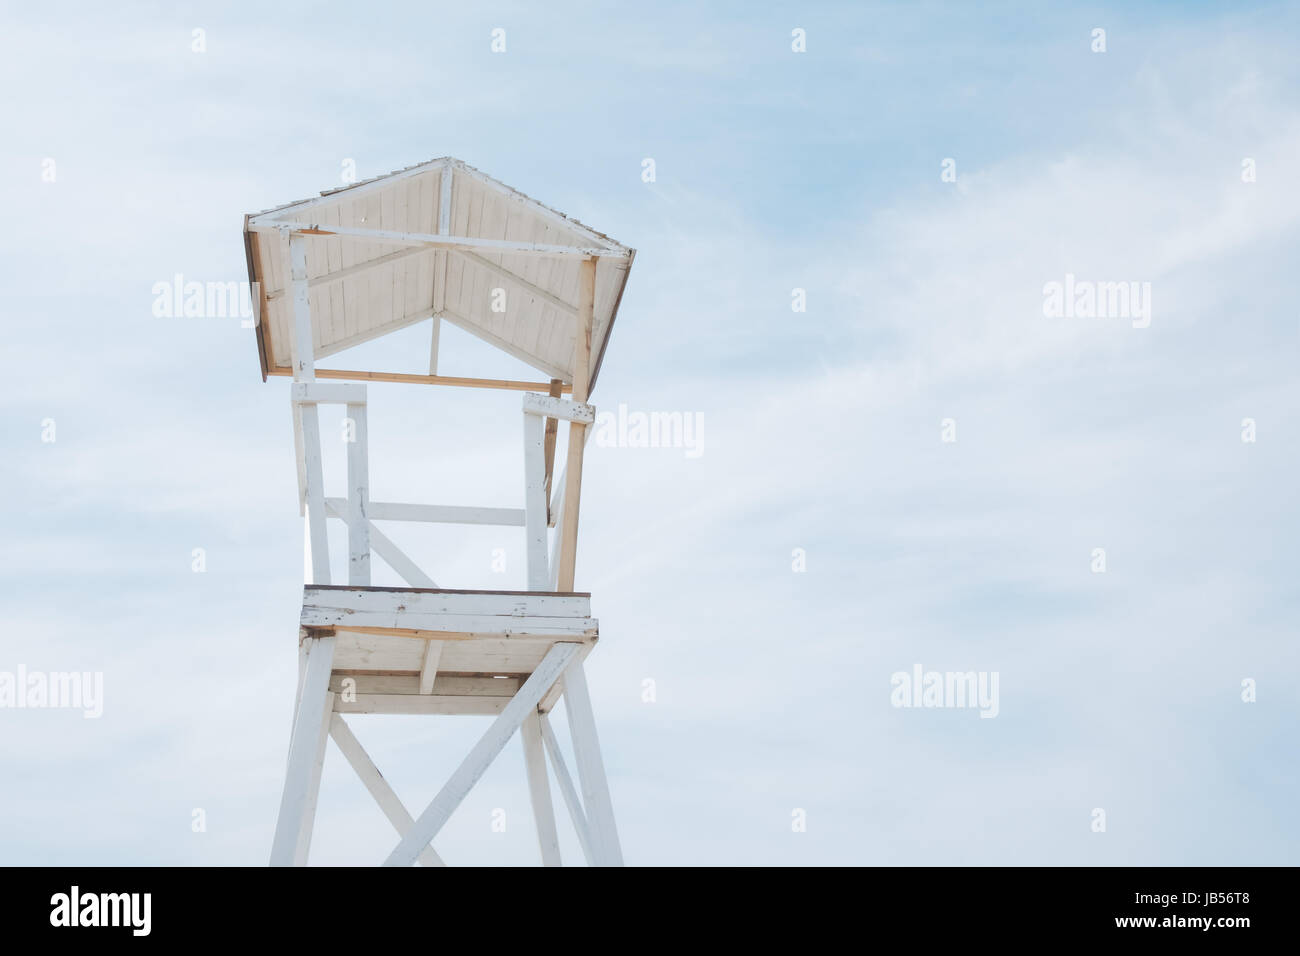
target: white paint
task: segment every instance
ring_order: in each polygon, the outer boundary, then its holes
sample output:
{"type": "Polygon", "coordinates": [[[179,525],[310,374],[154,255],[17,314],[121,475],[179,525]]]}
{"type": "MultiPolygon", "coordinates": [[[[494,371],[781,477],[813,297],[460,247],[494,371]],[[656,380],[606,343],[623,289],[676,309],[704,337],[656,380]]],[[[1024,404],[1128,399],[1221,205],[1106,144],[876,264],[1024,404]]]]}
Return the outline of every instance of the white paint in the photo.
{"type": "MultiPolygon", "coordinates": [[[[414,822],[411,816],[341,716],[335,712],[331,717],[329,731],[341,751],[400,837],[408,831],[414,822]]],[[[431,846],[426,846],[419,852],[419,860],[425,866],[441,867],[446,865],[431,846]]]]}
{"type": "Polygon", "coordinates": [[[310,638],[302,695],[294,725],[290,748],[290,755],[271,855],[271,866],[286,866],[294,864],[297,858],[304,817],[314,802],[311,792],[313,779],[318,780],[315,764],[320,753],[320,736],[325,732],[329,700],[328,684],[332,668],[335,637],[310,638]]]}
{"type": "Polygon", "coordinates": [[[411,865],[417,857],[419,848],[432,840],[528,715],[533,712],[542,696],[559,677],[578,649],[574,644],[556,644],[547,653],[545,658],[493,723],[385,861],[386,866],[411,865]]]}
{"type": "Polygon", "coordinates": [[[530,792],[530,797],[543,865],[549,867],[562,865],[558,836],[549,786],[540,720],[539,716],[535,710],[524,719],[520,729],[520,734],[524,752],[526,774],[530,792]]]}
{"type": "Polygon", "coordinates": [[[590,832],[584,811],[548,717],[543,714],[539,716],[542,735],[557,782],[561,790],[574,829],[585,858],[589,865],[595,865],[595,858],[592,849],[590,832]]]}
{"type": "Polygon", "coordinates": [[[623,861],[591,704],[582,664],[579,660],[564,675],[564,696],[584,805],[591,830],[593,852],[598,866],[623,866],[623,861]]]}
{"type": "Polygon", "coordinates": [[[571,401],[530,392],[524,392],[522,404],[525,414],[536,416],[543,416],[587,424],[594,423],[596,416],[595,407],[590,404],[571,401]]]}
{"type": "Polygon", "coordinates": [[[366,404],[347,404],[348,417],[352,422],[352,441],[347,443],[349,572],[348,581],[350,585],[368,586],[371,580],[370,565],[370,524],[367,512],[369,490],[368,473],[368,436],[366,404]]]}
{"type": "Polygon", "coordinates": [[[525,549],[527,561],[527,581],[529,590],[546,590],[550,576],[547,551],[547,525],[544,448],[545,419],[536,415],[524,414],[525,523],[525,549]]]}

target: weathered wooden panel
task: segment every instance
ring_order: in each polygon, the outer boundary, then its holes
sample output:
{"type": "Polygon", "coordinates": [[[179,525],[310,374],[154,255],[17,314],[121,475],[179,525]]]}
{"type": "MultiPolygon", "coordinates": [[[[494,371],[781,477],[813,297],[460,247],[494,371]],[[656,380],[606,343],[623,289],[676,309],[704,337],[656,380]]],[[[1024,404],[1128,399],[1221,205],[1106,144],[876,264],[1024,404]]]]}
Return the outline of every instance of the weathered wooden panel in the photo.
{"type": "MultiPolygon", "coordinates": [[[[550,376],[571,380],[579,258],[556,258],[482,248],[467,256],[392,241],[334,235],[308,235],[307,256],[313,343],[319,359],[429,318],[437,306],[446,309],[446,319],[550,376]],[[493,289],[505,290],[505,311],[493,311],[493,289]]],[[[341,228],[380,229],[403,235],[440,233],[443,176],[450,176],[451,189],[446,229],[453,237],[543,244],[550,247],[609,248],[598,269],[592,352],[601,354],[627,273],[629,250],[460,162],[439,160],[251,217],[249,229],[264,229],[274,220],[341,228]]],[[[270,367],[287,368],[291,363],[290,315],[286,306],[286,265],[281,241],[261,241],[253,260],[254,280],[262,283],[269,297],[263,321],[270,367]]]]}

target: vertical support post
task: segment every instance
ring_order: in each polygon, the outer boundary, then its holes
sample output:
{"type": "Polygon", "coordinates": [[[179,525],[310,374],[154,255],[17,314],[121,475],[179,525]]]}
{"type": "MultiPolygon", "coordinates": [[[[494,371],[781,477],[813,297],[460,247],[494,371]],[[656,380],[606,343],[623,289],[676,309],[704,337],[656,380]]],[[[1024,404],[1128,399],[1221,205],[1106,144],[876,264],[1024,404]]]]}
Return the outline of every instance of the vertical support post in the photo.
{"type": "Polygon", "coordinates": [[[302,697],[310,646],[308,632],[304,629],[300,629],[300,638],[298,648],[298,672],[294,708],[295,719],[302,697]]]}
{"type": "Polygon", "coordinates": [[[623,861],[589,693],[581,660],[575,660],[566,671],[564,677],[564,696],[577,767],[596,865],[605,866],[623,866],[623,861]]]}
{"type": "Polygon", "coordinates": [[[548,503],[546,498],[544,464],[544,434],[545,420],[542,416],[524,412],[525,522],[527,577],[527,589],[532,590],[547,590],[550,578],[547,545],[547,513],[548,503]]]}
{"type": "Polygon", "coordinates": [[[541,725],[540,716],[535,709],[522,723],[520,729],[531,801],[543,865],[549,867],[561,865],[559,842],[549,784],[541,725]]]}
{"type": "MultiPolygon", "coordinates": [[[[432,324],[430,346],[429,375],[438,375],[438,359],[440,343],[441,315],[436,312],[432,318],[432,324]]],[[[446,252],[441,250],[435,250],[435,256],[446,256],[446,252]]],[[[435,264],[435,274],[438,274],[438,269],[435,264]]]]}
{"type": "MultiPolygon", "coordinates": [[[[316,405],[295,406],[295,421],[301,433],[296,442],[301,450],[300,472],[305,483],[308,524],[312,556],[311,583],[330,584],[329,559],[320,440],[319,413],[316,405]]],[[[311,325],[305,236],[291,233],[287,226],[279,231],[290,265],[290,283],[292,291],[293,326],[292,347],[294,381],[315,381],[313,332],[311,325]]]]}
{"type": "Polygon", "coordinates": [[[332,634],[321,638],[308,637],[308,654],[302,692],[291,738],[289,759],[270,861],[272,866],[291,866],[298,860],[298,848],[309,805],[313,804],[311,792],[317,757],[320,752],[320,735],[326,732],[329,700],[328,684],[333,662],[335,638],[332,634]]]}
{"type": "MultiPolygon", "coordinates": [[[[550,555],[550,590],[559,590],[558,583],[560,567],[559,555],[563,542],[563,533],[558,533],[553,537],[550,555]]],[[[552,523],[559,523],[563,528],[563,518],[566,508],[565,497],[567,485],[567,474],[563,474],[564,480],[552,504],[552,523]]],[[[595,432],[593,428],[586,432],[586,442],[589,443],[595,432]]]]}
{"type": "Polygon", "coordinates": [[[282,241],[288,246],[286,259],[290,264],[290,283],[292,291],[293,349],[293,369],[295,381],[315,381],[314,356],[314,345],[310,317],[309,290],[306,260],[306,236],[290,232],[288,226],[279,229],[282,241]]]}
{"type": "MultiPolygon", "coordinates": [[[[569,428],[564,507],[561,523],[559,563],[557,589],[561,591],[573,591],[574,581],[582,471],[586,432],[586,424],[570,421],[569,428]]],[[[597,257],[592,257],[581,261],[579,276],[579,295],[573,367],[573,401],[586,402],[589,396],[591,341],[593,320],[597,257]]]]}
{"type": "MultiPolygon", "coordinates": [[[[558,429],[558,419],[547,417],[544,444],[545,478],[544,484],[548,511],[547,519],[548,527],[554,525],[555,515],[550,512],[550,503],[552,496],[555,451],[558,429]]],[[[551,379],[548,393],[551,398],[562,398],[562,388],[563,382],[559,379],[551,379]]]]}
{"type": "Polygon", "coordinates": [[[444,642],[437,640],[427,640],[419,680],[419,692],[423,695],[432,695],[444,642]]]}
{"type": "Polygon", "coordinates": [[[323,470],[318,406],[314,404],[299,405],[303,439],[307,493],[307,517],[311,556],[311,583],[327,585],[331,583],[323,476],[323,470]]]}
{"type": "MultiPolygon", "coordinates": [[[[446,250],[439,249],[434,251],[433,278],[433,312],[429,371],[429,375],[437,375],[437,370],[441,321],[441,314],[445,307],[446,289],[449,255],[446,250]]],[[[438,235],[449,235],[451,220],[451,202],[453,175],[452,165],[449,161],[443,166],[440,176],[440,189],[438,231],[438,235]]]]}
{"type": "Polygon", "coordinates": [[[589,866],[598,865],[592,849],[588,826],[582,806],[569,774],[557,739],[546,715],[542,714],[539,718],[544,742],[554,771],[556,780],[562,794],[583,854],[589,866]]]}
{"type": "MultiPolygon", "coordinates": [[[[307,494],[306,465],[303,432],[303,407],[300,403],[291,401],[292,422],[297,478],[298,498],[301,516],[306,516],[307,494]]],[[[310,583],[310,574],[304,578],[305,583],[310,583]]]]}
{"type": "MultiPolygon", "coordinates": [[[[292,736],[302,698],[306,671],[309,654],[310,644],[307,631],[303,628],[300,632],[298,647],[298,662],[297,679],[293,711],[290,730],[290,746],[292,743],[292,736]]],[[[286,768],[291,752],[291,746],[286,753],[286,768]]]]}
{"type": "Polygon", "coordinates": [[[368,446],[367,405],[363,404],[347,404],[347,414],[351,425],[347,452],[348,496],[349,585],[369,586],[371,582],[370,525],[368,515],[368,446]]]}
{"type": "Polygon", "coordinates": [[[327,692],[324,710],[324,723],[320,733],[312,765],[306,804],[303,813],[298,841],[295,851],[294,866],[307,866],[319,793],[320,785],[335,695],[327,692]]]}

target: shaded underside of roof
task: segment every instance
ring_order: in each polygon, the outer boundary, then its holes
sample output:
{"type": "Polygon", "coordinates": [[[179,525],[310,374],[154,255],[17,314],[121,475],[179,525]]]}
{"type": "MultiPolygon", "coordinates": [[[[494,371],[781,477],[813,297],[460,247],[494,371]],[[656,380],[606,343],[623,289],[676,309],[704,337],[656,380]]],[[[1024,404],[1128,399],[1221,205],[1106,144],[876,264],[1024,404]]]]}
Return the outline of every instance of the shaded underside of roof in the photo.
{"type": "MultiPolygon", "coordinates": [[[[580,255],[551,256],[495,250],[490,246],[448,248],[337,235],[304,235],[313,344],[317,360],[433,317],[453,324],[554,379],[572,383],[580,255]]],[[[287,244],[266,225],[277,222],[369,230],[597,250],[598,258],[593,316],[591,386],[595,381],[635,252],[455,159],[443,158],[244,218],[250,280],[259,291],[258,349],[263,375],[288,373],[292,366],[291,348],[293,320],[287,244]]]]}

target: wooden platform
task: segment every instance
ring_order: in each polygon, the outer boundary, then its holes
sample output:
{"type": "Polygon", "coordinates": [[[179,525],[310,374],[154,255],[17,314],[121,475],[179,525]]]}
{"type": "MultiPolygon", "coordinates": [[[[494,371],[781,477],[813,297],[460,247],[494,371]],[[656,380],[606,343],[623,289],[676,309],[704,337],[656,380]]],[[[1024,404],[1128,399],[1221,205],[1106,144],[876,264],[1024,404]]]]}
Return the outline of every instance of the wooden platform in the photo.
{"type": "MultiPolygon", "coordinates": [[[[301,618],[302,637],[335,636],[333,663],[329,686],[337,713],[451,714],[494,714],[499,713],[556,642],[581,644],[584,657],[598,637],[598,622],[590,616],[589,593],[496,591],[306,585],[301,618]]],[[[546,712],[559,694],[558,688],[544,699],[539,709],[546,712]]]]}

